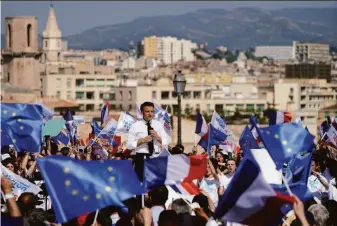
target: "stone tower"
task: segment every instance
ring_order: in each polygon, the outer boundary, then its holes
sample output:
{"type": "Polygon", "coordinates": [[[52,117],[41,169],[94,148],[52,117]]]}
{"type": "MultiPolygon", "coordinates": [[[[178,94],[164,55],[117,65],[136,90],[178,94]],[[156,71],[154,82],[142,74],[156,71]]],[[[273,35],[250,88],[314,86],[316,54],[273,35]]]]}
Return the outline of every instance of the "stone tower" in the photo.
{"type": "Polygon", "coordinates": [[[5,29],[6,43],[5,49],[2,50],[3,64],[3,82],[7,82],[12,85],[30,89],[37,94],[40,94],[41,84],[40,80],[39,59],[41,54],[38,49],[38,22],[36,17],[6,17],[5,20],[6,31],[5,29]]]}
{"type": "Polygon", "coordinates": [[[51,4],[47,23],[42,35],[43,37],[43,60],[46,62],[54,62],[59,61],[61,60],[62,40],[62,34],[58,27],[58,26],[53,5],[51,4]]]}

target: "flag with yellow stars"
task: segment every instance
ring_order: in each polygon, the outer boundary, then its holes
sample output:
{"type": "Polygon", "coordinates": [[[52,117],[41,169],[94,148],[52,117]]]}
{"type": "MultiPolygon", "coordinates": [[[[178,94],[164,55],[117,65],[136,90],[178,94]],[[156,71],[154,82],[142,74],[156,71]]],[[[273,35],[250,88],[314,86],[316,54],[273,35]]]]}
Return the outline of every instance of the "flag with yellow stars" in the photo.
{"type": "Polygon", "coordinates": [[[262,129],[257,127],[257,131],[265,147],[274,161],[278,169],[283,169],[283,164],[290,161],[292,157],[299,153],[304,152],[311,151],[314,146],[314,136],[302,126],[297,123],[283,123],[285,124],[273,125],[262,129]]]}
{"type": "Polygon", "coordinates": [[[17,152],[40,152],[41,148],[42,140],[43,112],[41,105],[31,104],[21,104],[5,103],[1,103],[1,146],[13,145],[17,152]]]}
{"type": "Polygon", "coordinates": [[[62,156],[49,156],[37,160],[42,176],[45,180],[47,191],[51,198],[58,223],[63,223],[81,215],[111,205],[122,207],[124,206],[123,201],[140,194],[144,193],[144,189],[141,184],[134,170],[131,162],[127,160],[111,160],[89,161],[78,160],[62,156]]]}

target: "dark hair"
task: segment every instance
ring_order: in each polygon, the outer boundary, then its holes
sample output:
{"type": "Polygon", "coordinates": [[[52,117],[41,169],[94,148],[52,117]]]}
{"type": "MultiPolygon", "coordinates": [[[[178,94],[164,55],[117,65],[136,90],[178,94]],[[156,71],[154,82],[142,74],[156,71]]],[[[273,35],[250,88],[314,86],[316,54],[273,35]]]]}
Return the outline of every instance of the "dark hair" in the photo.
{"type": "Polygon", "coordinates": [[[28,192],[25,192],[20,195],[17,201],[17,203],[22,214],[25,215],[30,211],[34,209],[36,205],[38,200],[36,196],[32,193],[28,192]]]}
{"type": "Polygon", "coordinates": [[[184,153],[184,146],[180,144],[175,145],[171,150],[171,153],[174,154],[180,154],[184,153]]]}
{"type": "Polygon", "coordinates": [[[152,202],[152,205],[165,205],[166,202],[168,198],[168,188],[167,190],[166,186],[160,186],[150,191],[149,194],[150,197],[152,202]]]}
{"type": "MultiPolygon", "coordinates": [[[[97,216],[97,221],[100,225],[105,226],[110,226],[112,225],[112,221],[110,217],[100,212],[99,212],[97,216]]],[[[84,226],[91,226],[94,221],[96,213],[96,211],[91,213],[87,216],[84,226]]]]}
{"type": "Polygon", "coordinates": [[[147,107],[153,107],[154,109],[154,104],[151,102],[143,102],[145,103],[141,104],[140,109],[143,113],[144,108],[147,107]]]}
{"type": "Polygon", "coordinates": [[[227,163],[229,161],[234,161],[236,166],[237,166],[237,161],[233,158],[228,158],[226,162],[227,163]]]}
{"type": "Polygon", "coordinates": [[[158,222],[158,226],[180,226],[180,219],[177,213],[173,210],[165,210],[160,213],[158,222]]]}
{"type": "Polygon", "coordinates": [[[47,221],[47,214],[43,209],[39,208],[35,209],[30,210],[26,217],[28,218],[29,225],[39,226],[43,226],[45,225],[45,221],[47,221]]]}
{"type": "Polygon", "coordinates": [[[213,166],[215,170],[218,168],[218,163],[216,159],[215,158],[211,158],[209,159],[213,166]]]}
{"type": "Polygon", "coordinates": [[[70,151],[69,147],[64,147],[62,149],[61,147],[60,153],[61,151],[64,156],[68,156],[70,151]]]}

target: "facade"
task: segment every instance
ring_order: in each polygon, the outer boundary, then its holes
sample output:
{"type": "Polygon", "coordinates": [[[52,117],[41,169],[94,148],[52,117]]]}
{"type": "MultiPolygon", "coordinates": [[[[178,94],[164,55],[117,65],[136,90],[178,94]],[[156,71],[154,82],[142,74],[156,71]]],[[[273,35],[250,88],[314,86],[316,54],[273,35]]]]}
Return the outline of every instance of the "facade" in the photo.
{"type": "MultiPolygon", "coordinates": [[[[213,89],[209,87],[188,85],[186,87],[185,93],[182,98],[182,114],[186,113],[195,114],[197,109],[206,114],[211,114],[215,109],[219,112],[234,112],[236,109],[249,112],[258,111],[264,111],[267,107],[267,100],[265,99],[259,98],[256,86],[252,84],[227,84],[218,89],[213,89]]],[[[120,86],[115,88],[116,96],[116,100],[109,102],[113,105],[117,107],[117,109],[129,111],[130,110],[134,111],[136,103],[141,104],[142,102],[151,100],[165,108],[167,107],[169,113],[177,114],[178,109],[177,100],[171,80],[167,79],[159,79],[156,84],[151,86],[139,85],[131,87],[120,86]]]]}
{"type": "Polygon", "coordinates": [[[332,79],[331,74],[331,65],[329,64],[311,64],[305,63],[307,64],[300,63],[302,64],[289,64],[285,65],[285,77],[287,78],[314,79],[326,79],[329,83],[332,79]]]}
{"type": "Polygon", "coordinates": [[[144,55],[148,57],[154,57],[161,61],[164,64],[170,64],[175,63],[179,61],[194,61],[195,59],[194,55],[191,50],[197,48],[197,44],[192,42],[189,40],[183,40],[185,39],[179,40],[174,37],[160,37],[152,36],[150,37],[144,37],[144,55]]]}
{"type": "Polygon", "coordinates": [[[293,59],[293,47],[291,46],[256,46],[254,55],[257,57],[266,57],[271,58],[275,60],[282,60],[293,59]]]}
{"type": "Polygon", "coordinates": [[[6,45],[1,54],[3,63],[2,80],[5,83],[9,83],[10,85],[29,89],[33,91],[34,93],[40,95],[41,87],[39,71],[39,59],[41,54],[38,48],[38,23],[36,17],[6,17],[5,22],[6,30],[5,34],[6,38],[6,45]]]}
{"type": "Polygon", "coordinates": [[[287,110],[303,117],[304,117],[304,124],[308,126],[309,130],[312,134],[317,134],[318,124],[323,121],[318,120],[318,113],[320,109],[330,106],[337,103],[337,84],[333,84],[329,83],[325,80],[319,79],[285,79],[280,81],[274,85],[274,91],[276,107],[281,110],[287,110]]]}
{"type": "Polygon", "coordinates": [[[325,62],[329,60],[331,58],[329,50],[329,45],[327,44],[314,43],[298,42],[294,41],[296,42],[293,42],[293,58],[298,59],[301,61],[308,61],[325,62]]]}
{"type": "Polygon", "coordinates": [[[157,37],[156,36],[152,36],[150,37],[144,37],[144,56],[149,57],[157,57],[158,55],[157,41],[157,37]]]}

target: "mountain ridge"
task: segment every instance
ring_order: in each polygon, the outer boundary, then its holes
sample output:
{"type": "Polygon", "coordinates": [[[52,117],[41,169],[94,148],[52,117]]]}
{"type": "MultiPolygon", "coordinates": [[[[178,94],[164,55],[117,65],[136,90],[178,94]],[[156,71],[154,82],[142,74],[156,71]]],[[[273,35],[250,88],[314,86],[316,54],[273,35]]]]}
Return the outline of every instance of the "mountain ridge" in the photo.
{"type": "Polygon", "coordinates": [[[245,49],[261,45],[292,45],[292,41],[301,41],[327,43],[333,46],[337,46],[337,8],[289,8],[273,10],[266,10],[253,7],[242,7],[231,10],[223,9],[202,9],[180,15],[168,15],[139,17],[129,22],[111,25],[107,25],[94,27],[77,34],[64,37],[68,42],[69,48],[80,49],[110,49],[114,48],[127,49],[131,47],[130,42],[137,43],[145,37],[153,35],[160,36],[171,36],[179,38],[189,39],[199,44],[207,42],[210,48],[214,48],[221,45],[225,46],[231,49],[245,49]]]}

